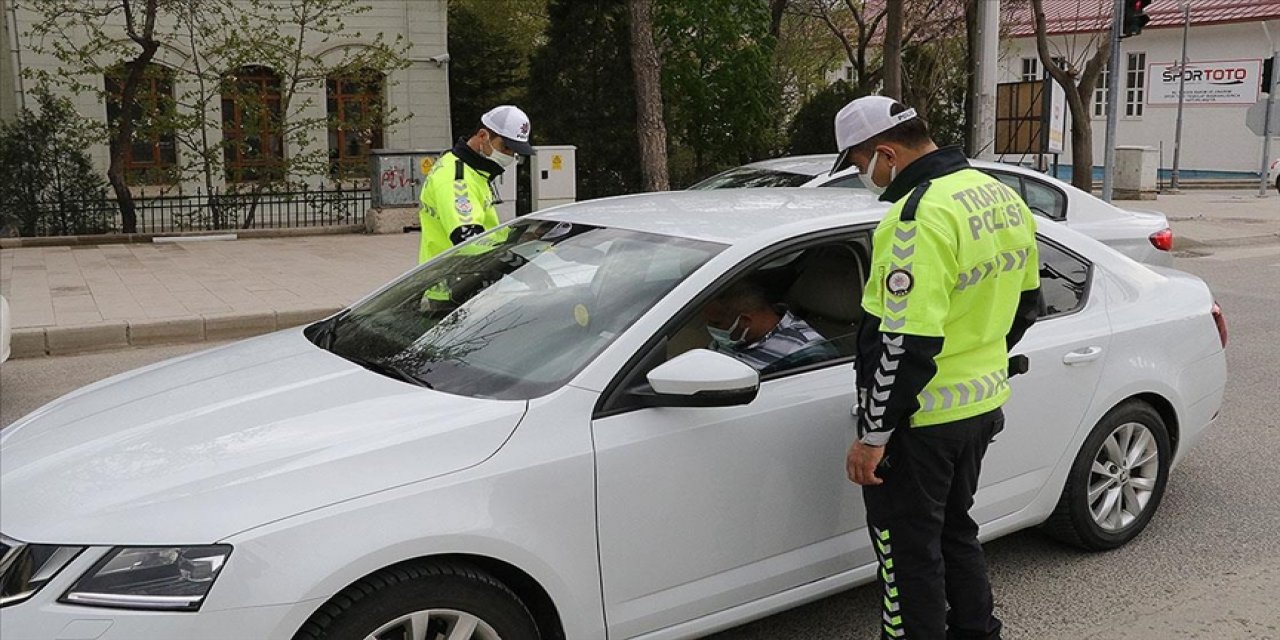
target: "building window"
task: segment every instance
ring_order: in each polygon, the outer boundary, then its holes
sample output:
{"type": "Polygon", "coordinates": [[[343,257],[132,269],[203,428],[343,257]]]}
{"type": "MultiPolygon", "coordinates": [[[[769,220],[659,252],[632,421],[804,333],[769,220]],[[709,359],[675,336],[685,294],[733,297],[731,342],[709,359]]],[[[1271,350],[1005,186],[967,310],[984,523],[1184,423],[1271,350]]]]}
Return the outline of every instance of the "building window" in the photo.
{"type": "Polygon", "coordinates": [[[221,96],[225,171],[227,181],[235,183],[283,179],[283,121],[281,109],[281,80],[279,75],[265,67],[249,66],[224,76],[221,96]]]}
{"type": "MultiPolygon", "coordinates": [[[[173,70],[157,64],[148,64],[143,73],[134,98],[135,110],[131,140],[124,147],[124,170],[127,182],[131,184],[155,184],[171,182],[176,164],[176,148],[174,132],[169,123],[174,110],[173,70]]],[[[113,131],[123,113],[122,93],[127,71],[126,65],[118,65],[104,75],[106,109],[108,125],[113,131]]],[[[119,148],[120,141],[111,139],[110,150],[113,156],[119,148]]]]}
{"type": "Polygon", "coordinates": [[[332,76],[327,79],[327,105],[329,124],[328,136],[331,178],[345,178],[367,176],[369,150],[383,147],[383,132],[384,76],[377,72],[365,72],[338,76],[332,76]]]}
{"type": "Polygon", "coordinates": [[[1038,58],[1030,57],[1024,57],[1021,61],[1022,65],[1021,78],[1022,81],[1039,81],[1041,77],[1038,58]]]}
{"type": "Polygon", "coordinates": [[[844,68],[844,79],[847,81],[852,82],[854,78],[854,67],[851,65],[849,65],[844,68]]]}
{"type": "Polygon", "coordinates": [[[1093,99],[1093,113],[1094,117],[1105,117],[1107,114],[1108,88],[1109,70],[1104,67],[1098,77],[1097,83],[1095,87],[1093,99]]]}
{"type": "Polygon", "coordinates": [[[1145,73],[1146,61],[1145,52],[1128,53],[1128,60],[1126,74],[1125,115],[1129,117],[1142,117],[1145,103],[1145,73]]]}

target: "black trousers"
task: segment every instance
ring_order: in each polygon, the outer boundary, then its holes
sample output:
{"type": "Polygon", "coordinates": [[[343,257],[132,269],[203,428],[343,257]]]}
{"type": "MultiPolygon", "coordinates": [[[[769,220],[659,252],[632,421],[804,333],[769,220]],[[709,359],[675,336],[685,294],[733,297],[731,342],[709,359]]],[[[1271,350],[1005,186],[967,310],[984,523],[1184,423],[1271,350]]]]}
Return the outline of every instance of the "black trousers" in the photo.
{"type": "Polygon", "coordinates": [[[983,457],[992,438],[1003,429],[1004,413],[999,409],[981,416],[935,426],[896,429],[886,447],[885,457],[877,471],[884,484],[863,487],[869,529],[880,564],[879,582],[884,594],[881,638],[920,640],[1000,639],[1001,623],[993,614],[993,600],[983,551],[977,539],[978,527],[970,515],[983,457]]]}

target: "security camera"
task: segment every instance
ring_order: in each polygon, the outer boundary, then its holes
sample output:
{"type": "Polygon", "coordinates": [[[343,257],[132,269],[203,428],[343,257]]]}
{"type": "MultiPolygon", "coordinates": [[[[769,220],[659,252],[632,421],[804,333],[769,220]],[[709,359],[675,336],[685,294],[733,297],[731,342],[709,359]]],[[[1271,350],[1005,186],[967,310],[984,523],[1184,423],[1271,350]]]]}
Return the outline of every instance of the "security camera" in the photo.
{"type": "Polygon", "coordinates": [[[429,57],[428,60],[436,64],[437,67],[441,67],[445,64],[450,62],[451,58],[450,53],[444,53],[429,57]]]}

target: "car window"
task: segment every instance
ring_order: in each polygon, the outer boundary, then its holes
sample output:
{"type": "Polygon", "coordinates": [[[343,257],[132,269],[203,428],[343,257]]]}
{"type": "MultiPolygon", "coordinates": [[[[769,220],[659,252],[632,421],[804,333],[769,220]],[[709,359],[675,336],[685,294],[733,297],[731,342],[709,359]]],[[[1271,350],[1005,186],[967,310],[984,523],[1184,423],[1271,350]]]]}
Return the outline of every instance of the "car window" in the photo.
{"type": "Polygon", "coordinates": [[[1082,307],[1087,297],[1091,264],[1085,260],[1074,255],[1039,237],[1038,246],[1041,265],[1040,270],[1041,288],[1046,305],[1045,318],[1071,313],[1082,307]]]}
{"type": "Polygon", "coordinates": [[[1034,213],[1056,220],[1064,220],[1066,216],[1066,197],[1061,191],[1047,184],[1034,179],[1023,177],[1024,190],[1023,195],[1027,204],[1034,213]]]}
{"type": "Polygon", "coordinates": [[[858,173],[854,173],[849,175],[843,176],[819,185],[823,187],[848,188],[852,188],[865,190],[865,186],[860,179],[858,173]]]}
{"type": "Polygon", "coordinates": [[[459,395],[511,400],[536,398],[559,388],[689,274],[723,249],[723,245],[611,228],[532,219],[491,231],[425,264],[333,320],[309,327],[306,334],[318,345],[377,372],[459,395]]]}
{"type": "Polygon", "coordinates": [[[1018,176],[1002,172],[991,172],[991,175],[1001,182],[1010,187],[1020,194],[1025,194],[1022,185],[1022,181],[1018,176]]]}
{"type": "Polygon", "coordinates": [[[866,252],[858,245],[840,241],[794,251],[775,258],[708,293],[703,303],[668,338],[665,355],[656,364],[696,348],[706,348],[733,356],[754,367],[766,378],[823,363],[853,357],[856,350],[856,331],[863,314],[860,303],[865,277],[866,252]]]}
{"type": "Polygon", "coordinates": [[[716,175],[692,186],[690,190],[704,190],[730,188],[783,187],[796,187],[801,186],[812,180],[813,176],[796,173],[751,167],[739,167],[716,175]]]}

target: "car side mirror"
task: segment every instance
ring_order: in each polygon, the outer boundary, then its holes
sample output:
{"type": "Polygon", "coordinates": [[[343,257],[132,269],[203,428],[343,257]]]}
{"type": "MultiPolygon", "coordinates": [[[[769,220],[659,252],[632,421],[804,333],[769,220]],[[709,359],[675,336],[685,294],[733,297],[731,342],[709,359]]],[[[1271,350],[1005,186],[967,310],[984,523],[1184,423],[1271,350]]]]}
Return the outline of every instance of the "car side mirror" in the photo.
{"type": "Polygon", "coordinates": [[[704,349],[694,349],[656,367],[647,374],[648,388],[631,392],[646,406],[657,407],[724,407],[750,404],[756,398],[759,388],[759,373],[752,367],[728,355],[704,349]]]}

